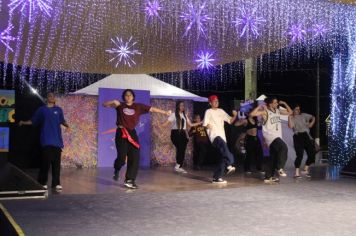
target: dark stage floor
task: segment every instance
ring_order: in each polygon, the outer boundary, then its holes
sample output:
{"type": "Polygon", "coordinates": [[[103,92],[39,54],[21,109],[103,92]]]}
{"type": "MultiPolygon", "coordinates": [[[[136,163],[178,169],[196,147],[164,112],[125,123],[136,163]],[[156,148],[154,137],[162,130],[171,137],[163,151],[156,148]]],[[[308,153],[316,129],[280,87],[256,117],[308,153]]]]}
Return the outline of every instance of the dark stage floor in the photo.
{"type": "Polygon", "coordinates": [[[176,175],[171,168],[161,168],[153,170],[140,170],[138,182],[140,189],[128,191],[122,187],[122,178],[119,183],[111,181],[112,172],[111,168],[101,168],[96,170],[78,169],[64,169],[62,176],[63,193],[59,194],[52,193],[48,200],[27,200],[2,202],[26,234],[38,236],[45,235],[96,235],[100,236],[113,235],[279,235],[354,235],[356,231],[356,179],[338,178],[337,171],[323,167],[314,167],[312,179],[295,180],[291,177],[283,178],[280,184],[266,185],[256,176],[248,177],[238,173],[228,177],[229,183],[225,186],[215,186],[210,183],[211,172],[205,171],[192,171],[186,175],[176,175]]]}

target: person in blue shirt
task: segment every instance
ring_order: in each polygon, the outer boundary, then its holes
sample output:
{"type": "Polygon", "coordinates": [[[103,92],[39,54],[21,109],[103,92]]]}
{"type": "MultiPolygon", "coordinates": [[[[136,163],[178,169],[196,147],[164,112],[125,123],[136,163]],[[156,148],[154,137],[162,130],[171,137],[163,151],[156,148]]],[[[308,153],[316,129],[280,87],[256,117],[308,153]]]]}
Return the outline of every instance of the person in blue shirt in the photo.
{"type": "Polygon", "coordinates": [[[58,191],[62,191],[62,187],[60,184],[60,174],[61,156],[62,148],[64,147],[63,142],[61,128],[61,124],[68,129],[66,130],[71,130],[64,118],[63,112],[61,108],[55,104],[56,102],[55,95],[52,93],[47,93],[47,100],[46,104],[38,108],[33,116],[31,120],[25,121],[20,121],[18,126],[27,125],[32,125],[40,127],[40,141],[42,149],[42,153],[40,169],[38,177],[38,182],[47,190],[48,172],[51,165],[52,167],[52,188],[54,188],[58,191]]]}

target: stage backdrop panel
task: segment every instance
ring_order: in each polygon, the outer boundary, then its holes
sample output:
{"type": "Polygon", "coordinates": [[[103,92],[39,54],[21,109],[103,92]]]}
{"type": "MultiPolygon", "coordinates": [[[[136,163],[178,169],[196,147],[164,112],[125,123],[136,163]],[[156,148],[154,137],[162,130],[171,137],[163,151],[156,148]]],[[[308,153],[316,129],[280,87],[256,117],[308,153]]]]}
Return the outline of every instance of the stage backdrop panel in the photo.
{"type": "MultiPolygon", "coordinates": [[[[98,136],[98,167],[112,167],[117,154],[115,146],[116,118],[116,110],[112,108],[106,108],[102,106],[104,101],[116,99],[121,101],[121,95],[124,90],[118,89],[99,88],[99,94],[98,109],[99,113],[98,136]]],[[[140,117],[140,121],[136,128],[137,133],[139,138],[140,146],[140,167],[150,167],[150,157],[151,141],[150,139],[151,135],[150,114],[145,114],[140,117]]],[[[134,90],[136,97],[134,102],[146,104],[150,104],[150,91],[138,90],[134,90]]]]}
{"type": "MultiPolygon", "coordinates": [[[[168,166],[172,165],[176,163],[175,155],[177,151],[171,141],[170,137],[171,129],[169,128],[164,128],[160,125],[167,120],[167,116],[159,114],[154,113],[151,115],[152,123],[152,131],[151,138],[152,142],[151,155],[151,166],[168,166]]],[[[159,108],[165,110],[171,110],[173,113],[175,110],[176,100],[170,99],[151,99],[151,105],[159,108]]],[[[191,167],[193,164],[193,148],[192,141],[190,140],[187,147],[185,158],[185,164],[191,167]]],[[[193,102],[190,100],[184,100],[185,107],[188,112],[188,117],[192,122],[193,110],[193,102]]]]}
{"type": "Polygon", "coordinates": [[[96,167],[97,163],[97,106],[98,108],[97,96],[68,95],[57,97],[57,103],[63,110],[65,118],[71,128],[71,132],[67,132],[63,129],[64,148],[62,154],[62,167],[92,168],[96,167]]]}

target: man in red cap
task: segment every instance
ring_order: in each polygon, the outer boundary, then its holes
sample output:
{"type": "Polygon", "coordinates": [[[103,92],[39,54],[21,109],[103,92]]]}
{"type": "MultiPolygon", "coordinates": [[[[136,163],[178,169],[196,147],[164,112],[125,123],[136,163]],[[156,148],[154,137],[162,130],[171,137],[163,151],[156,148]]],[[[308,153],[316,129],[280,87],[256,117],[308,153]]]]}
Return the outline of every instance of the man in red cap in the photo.
{"type": "Polygon", "coordinates": [[[237,116],[237,112],[233,110],[233,117],[229,116],[224,110],[219,108],[219,101],[217,95],[211,95],[209,98],[209,103],[211,107],[205,113],[203,124],[207,129],[208,136],[213,146],[218,149],[223,157],[218,166],[214,172],[213,179],[212,183],[222,183],[224,184],[228,182],[222,179],[222,177],[225,172],[229,174],[235,171],[235,167],[231,166],[234,162],[234,158],[227,145],[226,136],[224,126],[224,122],[228,122],[230,125],[234,122],[237,116]]]}

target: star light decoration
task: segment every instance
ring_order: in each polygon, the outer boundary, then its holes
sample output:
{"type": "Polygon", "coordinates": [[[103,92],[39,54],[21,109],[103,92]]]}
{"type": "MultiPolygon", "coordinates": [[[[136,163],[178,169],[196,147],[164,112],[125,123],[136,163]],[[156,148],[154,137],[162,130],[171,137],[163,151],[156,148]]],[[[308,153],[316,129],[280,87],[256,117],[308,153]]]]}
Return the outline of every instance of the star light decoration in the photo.
{"type": "Polygon", "coordinates": [[[13,51],[13,50],[9,44],[10,41],[15,41],[17,38],[10,35],[10,31],[14,28],[12,24],[9,24],[7,28],[2,32],[1,31],[0,38],[0,42],[4,44],[6,48],[10,50],[12,53],[13,51]]]}
{"type": "Polygon", "coordinates": [[[185,32],[183,36],[187,36],[192,27],[195,25],[198,33],[198,39],[201,33],[202,34],[206,37],[205,29],[205,25],[203,24],[212,19],[205,12],[206,1],[199,6],[197,7],[192,4],[194,3],[188,3],[187,8],[188,8],[187,12],[183,12],[180,16],[181,19],[186,22],[189,22],[185,28],[185,32]]]}
{"type": "Polygon", "coordinates": [[[207,70],[213,67],[214,65],[211,63],[215,61],[215,60],[216,59],[212,58],[213,54],[214,53],[201,51],[197,54],[197,58],[199,58],[194,61],[199,64],[197,65],[198,69],[207,69],[207,70]]]}
{"type": "Polygon", "coordinates": [[[148,19],[153,19],[151,18],[157,17],[162,23],[163,21],[159,14],[159,10],[160,12],[163,8],[158,0],[154,0],[152,1],[148,0],[146,1],[146,5],[144,9],[144,10],[148,19]]]}
{"type": "Polygon", "coordinates": [[[105,51],[111,54],[114,54],[114,57],[109,60],[109,62],[116,61],[115,67],[119,67],[119,64],[123,64],[128,66],[131,67],[132,65],[136,65],[136,62],[131,58],[135,55],[141,55],[141,53],[136,49],[134,49],[134,47],[137,43],[136,41],[132,42],[132,35],[127,42],[124,42],[122,38],[118,37],[113,38],[110,40],[114,43],[115,47],[114,47],[105,51]]]}
{"type": "Polygon", "coordinates": [[[292,43],[301,42],[305,39],[307,33],[305,29],[303,28],[302,24],[294,24],[296,25],[292,25],[287,33],[291,38],[291,41],[292,43]]]}
{"type": "Polygon", "coordinates": [[[315,24],[311,27],[313,28],[310,30],[313,34],[313,38],[317,38],[321,37],[321,38],[325,36],[325,35],[328,31],[328,30],[324,24],[315,24]]]}
{"type": "Polygon", "coordinates": [[[50,16],[50,11],[52,10],[51,3],[52,5],[52,0],[10,0],[10,4],[9,2],[8,6],[10,9],[10,13],[11,13],[18,8],[20,8],[20,10],[23,14],[26,11],[28,11],[29,18],[29,22],[33,21],[32,20],[33,15],[39,10],[40,12],[44,13],[48,16],[50,16]]]}
{"type": "Polygon", "coordinates": [[[242,27],[242,31],[241,29],[240,37],[242,37],[246,34],[247,36],[250,31],[255,38],[256,38],[260,35],[258,27],[267,21],[264,18],[256,16],[256,10],[258,9],[246,10],[245,6],[244,6],[239,10],[241,14],[237,17],[235,21],[231,21],[233,22],[237,32],[239,35],[239,29],[241,25],[242,27]]]}

